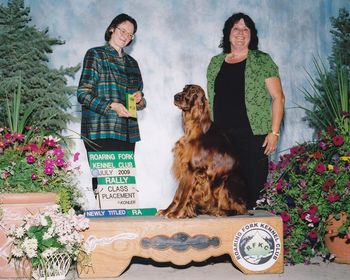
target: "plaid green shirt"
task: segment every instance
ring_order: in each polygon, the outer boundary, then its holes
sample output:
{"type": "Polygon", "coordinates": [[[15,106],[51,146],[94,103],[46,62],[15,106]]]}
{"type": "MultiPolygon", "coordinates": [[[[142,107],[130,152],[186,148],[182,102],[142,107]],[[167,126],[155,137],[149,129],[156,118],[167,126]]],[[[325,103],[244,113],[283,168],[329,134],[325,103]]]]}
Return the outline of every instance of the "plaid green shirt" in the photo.
{"type": "MultiPolygon", "coordinates": [[[[143,85],[141,74],[137,61],[125,52],[121,57],[116,50],[109,45],[99,47],[89,49],[85,55],[82,72],[77,93],[78,100],[82,107],[81,135],[89,139],[104,139],[109,138],[116,139],[133,143],[140,140],[140,136],[137,119],[118,117],[117,113],[108,107],[114,100],[125,105],[126,101],[126,95],[131,94],[137,91],[142,91],[143,85]]],[[[141,106],[136,106],[138,110],[144,109],[145,105],[141,106]]],[[[144,101],[140,104],[146,104],[144,101]]]]}

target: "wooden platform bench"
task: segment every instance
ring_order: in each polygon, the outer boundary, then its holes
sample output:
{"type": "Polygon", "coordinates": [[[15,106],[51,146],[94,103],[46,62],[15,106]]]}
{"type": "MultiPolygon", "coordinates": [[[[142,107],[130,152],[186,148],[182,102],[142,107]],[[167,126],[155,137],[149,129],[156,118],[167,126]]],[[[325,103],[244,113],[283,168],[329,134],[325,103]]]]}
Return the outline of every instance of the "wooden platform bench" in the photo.
{"type": "Polygon", "coordinates": [[[133,257],[150,258],[157,262],[170,262],[176,265],[185,265],[191,262],[202,262],[211,257],[216,257],[226,254],[230,256],[234,265],[245,274],[283,273],[283,228],[281,218],[260,210],[251,211],[250,215],[245,215],[230,217],[223,217],[201,216],[190,219],[167,219],[155,216],[104,218],[90,219],[90,228],[84,232],[84,237],[91,252],[90,267],[83,263],[78,263],[79,278],[101,278],[116,277],[122,274],[129,264],[133,257]]]}

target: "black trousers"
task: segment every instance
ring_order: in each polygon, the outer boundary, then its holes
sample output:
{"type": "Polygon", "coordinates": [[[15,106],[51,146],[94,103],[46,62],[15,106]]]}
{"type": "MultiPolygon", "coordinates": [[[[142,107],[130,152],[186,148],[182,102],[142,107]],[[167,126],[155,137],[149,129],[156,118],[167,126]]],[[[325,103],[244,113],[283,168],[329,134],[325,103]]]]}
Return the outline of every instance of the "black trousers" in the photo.
{"type": "Polygon", "coordinates": [[[252,209],[256,206],[256,202],[259,198],[260,192],[263,188],[268,176],[268,157],[264,153],[264,148],[262,145],[265,139],[266,135],[253,135],[249,133],[240,134],[229,130],[225,132],[234,148],[234,151],[239,160],[239,165],[237,171],[242,177],[246,185],[246,199],[248,208],[252,209]]]}
{"type": "MultiPolygon", "coordinates": [[[[134,153],[135,147],[135,143],[132,143],[115,139],[96,139],[94,140],[84,141],[84,143],[87,153],[95,151],[95,152],[106,151],[133,151],[134,153]]],[[[97,178],[92,178],[92,188],[94,192],[97,188],[97,178]]]]}

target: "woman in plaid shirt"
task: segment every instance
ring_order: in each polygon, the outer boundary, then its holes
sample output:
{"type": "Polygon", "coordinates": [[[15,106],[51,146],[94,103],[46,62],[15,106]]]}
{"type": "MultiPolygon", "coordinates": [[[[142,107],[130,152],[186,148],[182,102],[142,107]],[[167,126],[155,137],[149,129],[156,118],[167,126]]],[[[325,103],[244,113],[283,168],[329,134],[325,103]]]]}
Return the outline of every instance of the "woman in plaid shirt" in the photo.
{"type": "MultiPolygon", "coordinates": [[[[82,111],[81,132],[82,136],[88,140],[84,142],[87,152],[92,151],[134,151],[135,143],[140,140],[140,136],[137,119],[130,117],[128,110],[126,108],[126,99],[129,94],[134,95],[136,102],[136,110],[143,110],[146,106],[146,101],[142,92],[143,86],[142,78],[137,61],[129,55],[124,52],[124,47],[130,45],[134,38],[137,28],[137,22],[131,16],[124,14],[120,14],[114,18],[106,30],[105,35],[106,45],[89,49],[85,55],[82,72],[77,93],[78,102],[82,105],[82,111]]],[[[92,186],[96,189],[97,183],[95,179],[92,186]]]]}

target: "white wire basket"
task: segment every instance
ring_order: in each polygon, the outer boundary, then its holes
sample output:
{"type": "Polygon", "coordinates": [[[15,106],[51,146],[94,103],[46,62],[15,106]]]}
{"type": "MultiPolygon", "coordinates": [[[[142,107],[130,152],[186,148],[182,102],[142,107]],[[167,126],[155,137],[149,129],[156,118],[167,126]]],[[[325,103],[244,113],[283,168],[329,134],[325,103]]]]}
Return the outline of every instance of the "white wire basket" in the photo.
{"type": "Polygon", "coordinates": [[[65,252],[63,251],[56,251],[55,253],[50,256],[46,258],[46,260],[43,264],[39,265],[37,269],[33,271],[32,276],[34,279],[39,280],[64,280],[67,273],[68,273],[71,263],[71,259],[69,255],[65,252]]]}

